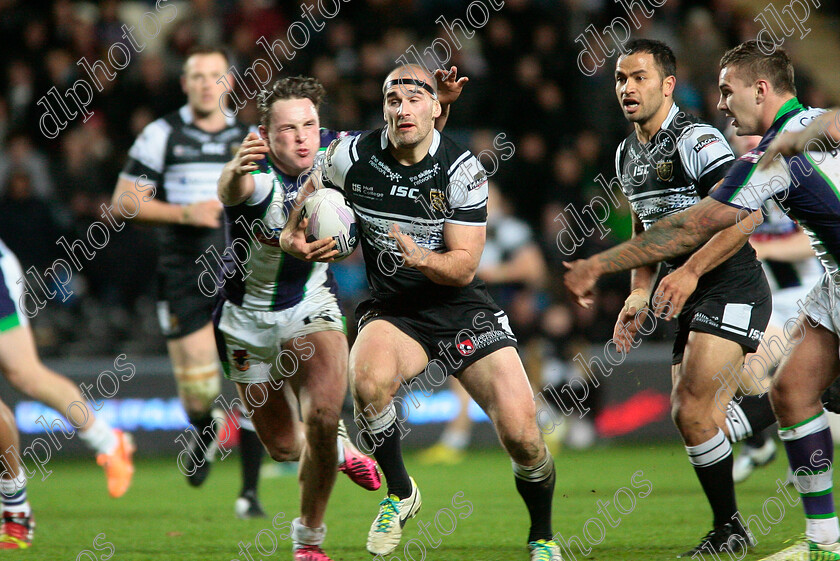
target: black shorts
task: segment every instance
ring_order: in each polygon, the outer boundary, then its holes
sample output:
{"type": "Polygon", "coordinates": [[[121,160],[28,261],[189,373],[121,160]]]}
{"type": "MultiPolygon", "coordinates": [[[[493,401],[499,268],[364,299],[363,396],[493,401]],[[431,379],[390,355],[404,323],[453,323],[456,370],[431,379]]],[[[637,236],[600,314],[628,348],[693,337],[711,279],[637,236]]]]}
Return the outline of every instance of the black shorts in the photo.
{"type": "Polygon", "coordinates": [[[372,320],[386,320],[418,342],[424,349],[430,362],[436,360],[447,375],[457,375],[472,364],[496,351],[505,347],[517,347],[517,341],[510,327],[507,316],[489,296],[483,288],[466,288],[456,302],[425,308],[394,308],[372,299],[365,300],[356,307],[359,332],[372,320]]]}
{"type": "Polygon", "coordinates": [[[168,339],[177,339],[197,331],[212,321],[212,316],[216,300],[216,296],[208,296],[202,293],[198,286],[199,275],[206,269],[187,258],[175,259],[170,257],[159,267],[157,277],[157,308],[159,324],[163,334],[168,339]]]}
{"type": "Polygon", "coordinates": [[[687,301],[677,320],[676,336],[672,353],[672,364],[678,364],[682,362],[690,331],[709,333],[740,344],[748,352],[756,352],[773,311],[770,288],[760,263],[756,261],[749,263],[713,271],[702,277],[696,290],[687,301]]]}

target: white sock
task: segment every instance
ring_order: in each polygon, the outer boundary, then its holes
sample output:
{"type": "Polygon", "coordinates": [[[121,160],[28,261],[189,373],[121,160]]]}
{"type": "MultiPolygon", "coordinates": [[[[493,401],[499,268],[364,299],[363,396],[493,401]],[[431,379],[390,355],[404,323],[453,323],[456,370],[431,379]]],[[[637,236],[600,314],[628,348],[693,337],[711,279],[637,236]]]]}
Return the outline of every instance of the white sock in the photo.
{"type": "Polygon", "coordinates": [[[0,492],[2,500],[3,510],[9,512],[20,513],[28,517],[31,513],[31,509],[27,499],[26,484],[26,476],[21,469],[15,478],[0,478],[0,492]]]}
{"type": "Polygon", "coordinates": [[[319,528],[310,528],[303,525],[300,518],[295,518],[292,522],[292,533],[293,549],[298,549],[303,546],[310,545],[320,546],[324,540],[326,532],[326,525],[324,524],[319,528]]]}
{"type": "Polygon", "coordinates": [[[840,537],[840,527],[837,517],[823,519],[806,519],[806,537],[815,542],[822,544],[832,544],[837,542],[840,537]]]}
{"type": "Polygon", "coordinates": [[[87,446],[98,454],[110,454],[116,449],[119,443],[116,434],[111,426],[101,418],[97,417],[86,431],[79,431],[79,437],[87,446]]]}
{"type": "Polygon", "coordinates": [[[344,445],[340,436],[337,439],[337,449],[338,465],[341,466],[345,461],[345,454],[344,445]]]}
{"type": "Polygon", "coordinates": [[[467,431],[457,430],[459,429],[446,428],[440,438],[440,442],[445,445],[455,449],[462,450],[466,448],[469,443],[470,437],[470,433],[467,431]]]}
{"type": "Polygon", "coordinates": [[[11,506],[9,505],[3,504],[3,508],[4,512],[8,512],[23,515],[21,516],[27,517],[31,516],[32,510],[29,502],[26,500],[18,505],[11,506]]]}

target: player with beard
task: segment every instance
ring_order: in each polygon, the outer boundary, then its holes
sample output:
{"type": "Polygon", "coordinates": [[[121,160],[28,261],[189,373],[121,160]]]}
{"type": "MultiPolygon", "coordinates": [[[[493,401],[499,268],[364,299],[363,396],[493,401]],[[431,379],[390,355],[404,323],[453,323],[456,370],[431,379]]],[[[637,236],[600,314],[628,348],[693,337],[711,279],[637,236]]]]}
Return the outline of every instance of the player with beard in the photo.
{"type": "Polygon", "coordinates": [[[771,197],[801,224],[826,271],[804,302],[800,302],[798,319],[785,333],[793,348],[780,364],[771,389],[771,399],[806,516],[805,539],[770,559],[822,561],[840,560],[840,527],[834,506],[832,481],[833,441],[820,397],[840,373],[838,353],[840,326],[840,290],[838,284],[840,249],[840,155],[834,142],[826,142],[826,129],[835,130],[834,114],[803,107],[796,97],[793,67],[786,53],[777,47],[770,55],[755,41],[748,41],[726,52],[720,62],[719,88],[721,94],[718,108],[733,118],[737,135],[763,135],[758,147],[741,156],[712,195],[684,212],[669,216],[632,240],[590,258],[567,264],[566,286],[580,303],[588,298],[600,275],[639,267],[684,254],[722,230],[736,225],[749,234],[761,220],[753,214],[771,197]],[[823,143],[813,141],[822,136],[823,143]]]}
{"type": "MultiPolygon", "coordinates": [[[[555,478],[554,462],[541,439],[532,391],[516,350],[516,341],[504,312],[491,300],[482,282],[474,279],[485,240],[487,176],[476,157],[431,126],[442,111],[433,77],[422,66],[401,66],[389,74],[383,85],[383,111],[387,126],[352,138],[338,139],[328,149],[321,177],[315,175],[302,190],[305,197],[323,179],[323,186],[343,189],[356,213],[372,298],[357,306],[359,333],[350,353],[351,388],[357,411],[356,420],[387,481],[389,490],[368,533],[367,548],[372,555],[386,556],[398,547],[406,520],[415,516],[422,505],[419,489],[403,463],[394,397],[402,382],[423,386],[425,379],[453,374],[493,421],[504,448],[512,458],[516,485],[532,519],[527,543],[531,561],[560,561],[560,546],[552,539],[551,508],[555,478]]],[[[293,211],[282,234],[281,244],[287,252],[305,261],[330,259],[335,253],[332,239],[306,244],[299,210],[293,211]]]]}
{"type": "MultiPolygon", "coordinates": [[[[318,110],[326,92],[315,78],[291,77],[280,80],[261,95],[258,106],[260,117],[259,135],[249,134],[219,179],[218,194],[225,207],[226,226],[231,244],[248,244],[247,258],[241,265],[226,255],[225,285],[214,315],[219,354],[227,376],[235,381],[262,442],[276,461],[300,459],[301,515],[291,523],[295,561],[329,561],[321,546],[325,537],[324,515],[336,474],[336,465],[364,489],[377,490],[381,482],[375,463],[352,446],[339,417],[347,388],[348,343],[332,276],[326,264],[288,259],[277,238],[293,208],[299,187],[314,166],[318,167],[327,147],[334,139],[357,135],[320,129],[318,110]]],[[[439,73],[447,104],[457,98],[467,78],[458,79],[454,66],[448,76],[439,73]]],[[[334,253],[331,246],[317,242],[311,245],[327,259],[334,253]]],[[[436,125],[443,128],[445,116],[436,125]]]]}
{"type": "MultiPolygon", "coordinates": [[[[733,518],[737,511],[732,473],[733,459],[730,443],[762,430],[774,422],[768,397],[746,397],[729,405],[725,412],[718,406],[722,379],[730,384],[727,396],[731,396],[738,381],[719,376],[728,366],[739,372],[746,353],[755,351],[772,310],[768,284],[746,235],[733,226],[690,255],[631,270],[631,291],[613,331],[617,348],[624,354],[639,344],[634,339],[649,313],[668,320],[676,317],[677,327],[672,356],[672,415],[713,513],[713,528],[696,547],[678,556],[688,558],[711,547],[716,552],[738,553],[741,541],[729,539],[734,534],[752,543],[748,530],[733,518]]],[[[722,133],[710,125],[681,111],[674,101],[676,62],[670,47],[658,41],[639,39],[629,42],[615,69],[616,93],[625,116],[634,126],[634,132],[619,145],[616,155],[616,175],[631,207],[635,235],[639,235],[662,219],[699,203],[733,164],[734,156],[722,133]]]]}

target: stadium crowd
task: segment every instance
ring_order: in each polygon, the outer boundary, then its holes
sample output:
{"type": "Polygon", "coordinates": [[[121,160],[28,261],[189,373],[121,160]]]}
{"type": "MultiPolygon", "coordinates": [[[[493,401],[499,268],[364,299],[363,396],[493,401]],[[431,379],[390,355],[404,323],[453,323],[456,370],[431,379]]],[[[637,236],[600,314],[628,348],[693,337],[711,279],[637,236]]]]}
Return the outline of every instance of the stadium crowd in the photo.
{"type": "MultiPolygon", "coordinates": [[[[559,252],[556,240],[569,204],[580,210],[594,195],[604,194],[595,177],[614,178],[614,147],[630,132],[615,100],[612,57],[589,78],[576,67],[581,44],[574,39],[591,23],[599,30],[626,12],[618,2],[598,1],[507,0],[469,40],[457,26],[453,32],[460,49],[440,20],[465,19],[466,0],[352,0],[340,3],[340,16],[330,20],[284,63],[284,74],[314,74],[326,87],[329,97],[321,112],[322,126],[345,131],[381,126],[381,78],[413,44],[420,53],[436,39],[449,43],[453,63],[471,80],[452,111],[446,132],[475,149],[499,153],[499,138],[516,148],[510,159],[501,159],[492,181],[509,202],[490,217],[489,238],[504,260],[520,247],[535,244],[541,249],[548,273],[538,283],[489,278],[522,339],[547,342],[548,353],[568,362],[586,343],[609,340],[626,292],[627,276],[606,280],[596,306],[588,311],[572,305],[560,287],[564,260],[589,255],[629,237],[630,221],[626,202],[611,210],[605,238],[593,233],[571,256],[559,252]],[[505,212],[516,227],[494,231],[494,222],[505,212]]],[[[178,79],[186,52],[196,44],[225,45],[240,75],[256,58],[267,58],[259,38],[285,38],[289,25],[302,18],[299,3],[264,0],[200,0],[171,3],[178,11],[132,62],[94,93],[89,120],[75,119],[52,140],[41,133],[42,99],[52,87],[63,93],[78,79],[91,79],[79,62],[106,59],[110,47],[123,39],[122,24],[135,25],[145,12],[155,11],[155,2],[97,2],[0,0],[0,127],[0,236],[19,257],[24,268],[43,270],[64,253],[55,240],[84,238],[89,225],[101,217],[100,205],[108,202],[132,141],[149,122],[185,103],[178,79]]],[[[61,356],[121,352],[163,353],[165,343],[155,323],[155,291],[150,280],[156,257],[155,231],[129,223],[73,279],[73,296],[62,302],[54,300],[32,321],[44,355],[61,356]]],[[[673,46],[679,63],[676,99],[682,110],[696,113],[722,129],[726,124],[717,109],[717,62],[726,48],[755,36],[760,28],[747,10],[741,15],[725,1],[688,2],[669,0],[657,12],[656,22],[640,17],[641,28],[633,36],[661,39],[673,46]]],[[[360,252],[335,268],[347,314],[366,289],[360,252]]],[[[796,74],[803,104],[824,107],[836,103],[802,71],[796,74]]],[[[257,122],[253,99],[237,114],[244,122],[257,122]]],[[[836,17],[837,6],[827,6],[821,16],[836,17]]]]}

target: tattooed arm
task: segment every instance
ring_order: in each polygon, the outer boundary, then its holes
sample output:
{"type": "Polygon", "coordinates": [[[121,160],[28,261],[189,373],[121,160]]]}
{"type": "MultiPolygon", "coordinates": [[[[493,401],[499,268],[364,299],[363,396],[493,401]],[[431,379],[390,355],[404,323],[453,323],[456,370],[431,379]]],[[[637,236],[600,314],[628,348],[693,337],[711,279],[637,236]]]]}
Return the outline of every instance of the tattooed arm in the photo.
{"type": "MultiPolygon", "coordinates": [[[[727,205],[708,197],[686,211],[672,215],[659,221],[648,230],[626,242],[585,260],[580,260],[564,265],[569,269],[564,278],[567,289],[575,296],[579,303],[586,301],[591,295],[592,289],[600,276],[604,274],[618,272],[653,264],[686,253],[712,237],[715,233],[739,222],[740,218],[750,216],[750,212],[727,205]]],[[[751,220],[744,220],[744,233],[752,232],[753,226],[751,220]]]]}

